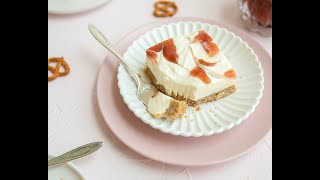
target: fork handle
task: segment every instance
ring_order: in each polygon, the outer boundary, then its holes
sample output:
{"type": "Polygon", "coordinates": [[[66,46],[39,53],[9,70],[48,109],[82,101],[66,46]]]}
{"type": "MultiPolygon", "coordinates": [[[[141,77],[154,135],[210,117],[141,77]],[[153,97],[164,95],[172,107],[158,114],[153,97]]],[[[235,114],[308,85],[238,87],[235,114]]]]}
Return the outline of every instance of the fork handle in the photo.
{"type": "Polygon", "coordinates": [[[133,74],[139,89],[140,85],[140,82],[138,76],[132,68],[124,61],[123,57],[119,54],[115,48],[106,37],[102,34],[100,30],[93,25],[91,24],[88,25],[89,30],[94,37],[99,42],[106,48],[114,55],[119,59],[121,64],[125,66],[126,68],[130,70],[132,74],[133,74]]]}
{"type": "Polygon", "coordinates": [[[87,144],[72,150],[66,153],[52,159],[48,161],[48,167],[50,167],[56,165],[62,164],[69,161],[83,157],[92,153],[99,149],[102,145],[104,143],[100,142],[92,142],[94,143],[87,144]]]}

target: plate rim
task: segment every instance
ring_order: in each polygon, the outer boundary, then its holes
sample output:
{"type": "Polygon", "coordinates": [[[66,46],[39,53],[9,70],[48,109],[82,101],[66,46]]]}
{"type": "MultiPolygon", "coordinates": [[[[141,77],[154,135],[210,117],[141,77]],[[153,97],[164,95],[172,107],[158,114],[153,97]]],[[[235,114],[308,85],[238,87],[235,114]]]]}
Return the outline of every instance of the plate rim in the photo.
{"type": "MultiPolygon", "coordinates": [[[[128,147],[133,150],[139,154],[151,159],[161,162],[179,166],[183,166],[200,167],[204,166],[213,165],[226,162],[239,157],[247,153],[251,150],[260,142],[270,133],[272,132],[272,117],[271,117],[269,125],[262,134],[259,135],[260,137],[254,140],[256,142],[251,143],[242,151],[234,155],[219,161],[215,160],[209,159],[203,162],[178,162],[167,160],[162,160],[156,157],[149,155],[144,151],[135,147],[129,143],[119,134],[114,130],[102,111],[103,111],[102,107],[101,100],[99,100],[100,92],[99,88],[96,89],[97,96],[96,96],[98,103],[100,112],[102,116],[105,123],[112,133],[123,143],[128,147]]],[[[267,58],[269,62],[272,66],[272,58],[268,51],[255,40],[250,36],[243,30],[233,25],[227,23],[223,23],[214,19],[197,17],[177,17],[179,18],[174,18],[162,20],[158,20],[146,23],[136,28],[129,32],[116,43],[116,47],[120,45],[124,40],[133,35],[138,34],[142,28],[146,27],[146,31],[152,29],[156,25],[160,25],[163,23],[167,23],[181,21],[196,21],[212,23],[216,23],[223,26],[225,28],[230,28],[235,29],[241,34],[241,38],[243,35],[245,38],[250,40],[250,44],[255,46],[254,51],[256,47],[259,48],[267,58]]],[[[104,67],[102,65],[97,76],[96,87],[99,87],[99,78],[101,75],[101,71],[104,67]]],[[[108,60],[108,54],[103,62],[108,60]]],[[[272,68],[271,71],[272,74],[272,68]]]]}
{"type": "Polygon", "coordinates": [[[48,3],[48,12],[49,14],[64,15],[68,15],[75,14],[79,13],[86,12],[96,9],[103,6],[104,5],[112,1],[110,0],[99,0],[99,2],[98,2],[93,5],[81,8],[76,8],[68,11],[64,10],[58,10],[54,8],[50,8],[48,3]]]}
{"type": "Polygon", "coordinates": [[[247,48],[254,57],[254,61],[258,63],[257,68],[262,72],[259,74],[261,78],[258,83],[262,85],[256,91],[259,92],[258,96],[254,97],[255,101],[254,103],[250,104],[250,108],[247,109],[242,116],[237,117],[237,121],[233,122],[229,126],[221,127],[217,132],[212,129],[207,132],[199,131],[201,132],[195,132],[191,131],[189,132],[179,131],[174,131],[170,129],[166,129],[162,127],[158,127],[153,124],[149,121],[145,119],[133,109],[129,106],[128,102],[125,98],[125,94],[123,89],[120,85],[120,76],[124,73],[128,73],[124,68],[123,64],[119,64],[117,71],[117,84],[121,95],[123,100],[128,108],[143,122],[147,124],[153,128],[162,131],[160,132],[171,134],[176,136],[191,137],[196,137],[209,136],[221,133],[225,131],[229,130],[242,123],[253,113],[260,102],[261,97],[263,96],[264,86],[264,71],[261,64],[259,58],[252,48],[248,44],[248,43],[239,36],[235,34],[227,29],[216,24],[211,24],[207,22],[202,22],[189,20],[187,21],[179,21],[162,24],[156,27],[152,28],[148,30],[138,37],[133,41],[131,43],[123,54],[127,54],[130,47],[131,47],[147,34],[155,31],[160,29],[164,29],[164,27],[175,26],[176,24],[183,23],[193,24],[198,23],[211,26],[220,30],[225,31],[231,34],[234,38],[238,38],[245,48],[247,48]]]}
{"type": "MultiPolygon", "coordinates": [[[[81,173],[80,169],[72,163],[70,162],[66,162],[68,163],[64,163],[73,170],[84,180],[86,180],[85,176],[81,173]]],[[[48,157],[51,156],[52,158],[57,157],[57,156],[51,153],[48,153],[48,157]]]]}

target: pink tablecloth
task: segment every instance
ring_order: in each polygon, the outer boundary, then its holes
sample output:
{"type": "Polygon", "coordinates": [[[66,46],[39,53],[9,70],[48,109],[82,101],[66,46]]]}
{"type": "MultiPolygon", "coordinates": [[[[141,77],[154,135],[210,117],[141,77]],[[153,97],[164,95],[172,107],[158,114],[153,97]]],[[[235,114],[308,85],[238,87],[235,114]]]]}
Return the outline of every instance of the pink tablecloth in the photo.
{"type": "MultiPolygon", "coordinates": [[[[72,73],[65,77],[48,84],[48,124],[48,145],[49,153],[60,154],[73,148],[89,142],[100,140],[104,142],[103,147],[95,153],[87,157],[74,161],[74,163],[88,179],[96,180],[105,179],[180,179],[184,180],[191,179],[207,179],[268,180],[272,179],[272,132],[249,153],[239,158],[223,164],[202,168],[178,167],[156,162],[139,155],[121,143],[108,129],[99,113],[95,96],[95,82],[99,68],[105,57],[106,51],[92,38],[87,29],[87,24],[91,22],[101,28],[107,35],[110,40],[115,43],[128,33],[144,24],[157,20],[152,14],[154,0],[137,0],[133,1],[119,0],[113,0],[112,2],[91,12],[70,16],[62,16],[48,15],[48,56],[64,56],[70,64],[72,73]]],[[[239,14],[236,0],[175,0],[179,6],[179,11],[176,17],[194,16],[214,19],[243,28],[239,14]]],[[[253,33],[247,32],[271,54],[272,50],[272,38],[265,38],[253,33]]]]}

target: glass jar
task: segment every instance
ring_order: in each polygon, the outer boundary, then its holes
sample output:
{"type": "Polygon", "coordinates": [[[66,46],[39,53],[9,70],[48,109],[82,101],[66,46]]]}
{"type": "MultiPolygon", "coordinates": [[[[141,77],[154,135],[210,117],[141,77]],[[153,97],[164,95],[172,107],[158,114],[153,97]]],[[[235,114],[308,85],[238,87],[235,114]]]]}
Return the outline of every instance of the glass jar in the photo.
{"type": "Polygon", "coordinates": [[[272,34],[272,0],[239,0],[239,6],[242,12],[242,18],[245,22],[246,26],[249,30],[257,32],[264,36],[271,36],[272,34]]]}

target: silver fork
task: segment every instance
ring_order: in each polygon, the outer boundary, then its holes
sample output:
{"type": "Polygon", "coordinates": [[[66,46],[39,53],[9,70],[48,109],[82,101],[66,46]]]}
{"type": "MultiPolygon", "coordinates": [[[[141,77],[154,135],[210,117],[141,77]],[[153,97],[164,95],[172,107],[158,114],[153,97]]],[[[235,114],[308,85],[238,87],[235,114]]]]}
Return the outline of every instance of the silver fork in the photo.
{"type": "Polygon", "coordinates": [[[48,167],[49,167],[65,163],[69,161],[77,159],[88,155],[98,150],[103,144],[103,142],[92,142],[94,143],[90,143],[77,148],[70,151],[61,155],[50,160],[48,160],[48,167]]]}
{"type": "Polygon", "coordinates": [[[94,25],[90,24],[88,26],[89,30],[94,37],[99,42],[106,48],[114,55],[119,59],[121,64],[129,70],[133,75],[137,85],[137,91],[136,93],[138,98],[142,101],[145,106],[147,106],[149,100],[158,90],[151,84],[145,82],[141,79],[139,77],[131,67],[124,61],[123,57],[119,54],[115,48],[107,38],[102,34],[100,30],[95,27],[94,25]]]}

